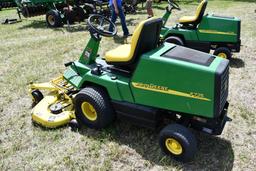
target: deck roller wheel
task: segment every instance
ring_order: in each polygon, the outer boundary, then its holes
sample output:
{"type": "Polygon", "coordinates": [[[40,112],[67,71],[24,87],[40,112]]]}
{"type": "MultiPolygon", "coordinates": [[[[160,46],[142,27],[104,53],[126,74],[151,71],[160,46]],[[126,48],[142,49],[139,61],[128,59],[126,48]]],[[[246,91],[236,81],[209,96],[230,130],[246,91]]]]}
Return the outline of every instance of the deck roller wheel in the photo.
{"type": "Polygon", "coordinates": [[[32,101],[33,99],[32,107],[33,107],[41,101],[44,97],[42,93],[40,93],[42,92],[38,90],[34,90],[31,92],[32,98],[33,96],[32,101]]]}

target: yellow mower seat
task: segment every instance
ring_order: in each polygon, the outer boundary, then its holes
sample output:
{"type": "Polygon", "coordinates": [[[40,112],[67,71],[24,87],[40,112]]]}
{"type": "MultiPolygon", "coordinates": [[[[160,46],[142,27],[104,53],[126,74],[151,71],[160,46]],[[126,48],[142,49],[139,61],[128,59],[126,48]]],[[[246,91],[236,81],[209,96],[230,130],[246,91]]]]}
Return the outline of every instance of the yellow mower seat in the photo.
{"type": "Polygon", "coordinates": [[[153,49],[156,48],[158,40],[159,40],[160,30],[162,25],[162,21],[161,18],[157,18],[153,17],[153,18],[148,19],[139,23],[139,24],[136,28],[131,39],[131,43],[122,45],[112,50],[108,51],[105,55],[105,59],[107,63],[116,64],[129,64],[133,63],[137,57],[144,53],[153,49]]]}
{"type": "Polygon", "coordinates": [[[207,0],[203,0],[199,5],[197,8],[196,12],[194,16],[184,16],[180,18],[178,22],[182,24],[194,24],[196,25],[200,23],[204,14],[207,4],[207,0]]]}
{"type": "Polygon", "coordinates": [[[123,44],[125,45],[121,45],[114,49],[107,52],[105,56],[105,60],[108,62],[125,62],[130,60],[132,56],[131,51],[132,51],[131,49],[132,45],[130,44],[123,44]]]}

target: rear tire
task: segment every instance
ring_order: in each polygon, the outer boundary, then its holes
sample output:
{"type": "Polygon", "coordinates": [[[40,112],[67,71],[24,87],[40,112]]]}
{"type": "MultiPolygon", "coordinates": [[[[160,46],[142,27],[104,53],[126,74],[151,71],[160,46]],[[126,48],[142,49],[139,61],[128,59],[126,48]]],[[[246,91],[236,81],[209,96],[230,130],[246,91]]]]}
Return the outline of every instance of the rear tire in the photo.
{"type": "Polygon", "coordinates": [[[81,125],[85,125],[91,128],[98,129],[104,128],[108,126],[114,119],[115,115],[111,105],[110,100],[107,93],[102,89],[97,87],[87,87],[83,89],[75,96],[74,100],[75,108],[75,112],[76,118],[80,126],[81,125]]]}
{"type": "Polygon", "coordinates": [[[159,143],[162,150],[165,154],[172,156],[175,160],[183,162],[187,162],[192,160],[197,150],[197,142],[195,136],[185,127],[181,125],[177,124],[169,124],[171,125],[167,125],[165,128],[164,127],[160,133],[159,139],[159,143]]]}
{"type": "Polygon", "coordinates": [[[46,22],[48,26],[48,27],[53,28],[59,27],[62,26],[62,20],[60,14],[57,10],[49,10],[46,14],[46,22]]]}
{"type": "Polygon", "coordinates": [[[166,37],[165,42],[172,43],[177,45],[184,46],[184,43],[182,39],[176,36],[171,36],[167,38],[166,37]]]}
{"type": "Polygon", "coordinates": [[[76,9],[76,17],[78,20],[80,22],[86,19],[86,12],[83,8],[78,6],[79,7],[76,7],[75,11],[76,9]]]}
{"type": "Polygon", "coordinates": [[[219,47],[214,51],[214,55],[217,56],[227,59],[231,59],[232,54],[231,53],[230,49],[226,47],[219,47]]]}

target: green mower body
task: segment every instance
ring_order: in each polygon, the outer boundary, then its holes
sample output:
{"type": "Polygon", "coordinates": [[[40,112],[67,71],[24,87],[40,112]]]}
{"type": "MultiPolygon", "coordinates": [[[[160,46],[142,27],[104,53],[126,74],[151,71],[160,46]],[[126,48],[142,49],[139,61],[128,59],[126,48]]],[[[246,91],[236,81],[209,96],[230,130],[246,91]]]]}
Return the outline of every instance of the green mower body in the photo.
{"type": "Polygon", "coordinates": [[[175,43],[181,45],[198,50],[208,53],[212,50],[214,50],[217,52],[213,54],[219,56],[226,58],[230,58],[232,52],[240,52],[241,40],[240,41],[241,24],[241,20],[236,17],[232,17],[220,16],[212,14],[207,14],[203,16],[197,23],[192,24],[180,23],[175,26],[171,27],[165,26],[168,19],[171,14],[171,10],[167,9],[165,15],[163,16],[164,24],[161,33],[160,37],[162,41],[167,41],[171,43],[175,43]],[[227,55],[223,56],[219,55],[223,51],[216,50],[219,48],[225,48],[227,55]],[[179,39],[179,42],[167,39],[171,37],[173,38],[179,39]]]}
{"type": "Polygon", "coordinates": [[[168,43],[165,43],[156,49],[142,55],[135,70],[131,72],[117,68],[108,64],[98,56],[95,63],[87,65],[89,59],[96,55],[95,51],[90,49],[97,49],[98,45],[97,41],[91,39],[89,46],[94,48],[86,48],[79,60],[73,63],[64,73],[64,78],[75,87],[80,90],[89,85],[98,86],[107,91],[116,110],[122,117],[133,120],[134,123],[148,127],[155,128],[158,120],[157,118],[161,116],[158,112],[160,110],[171,116],[168,112],[177,112],[189,118],[198,117],[203,118],[209,122],[208,128],[211,134],[220,134],[223,128],[225,123],[224,119],[226,115],[228,90],[228,60],[216,57],[205,53],[168,43]]]}

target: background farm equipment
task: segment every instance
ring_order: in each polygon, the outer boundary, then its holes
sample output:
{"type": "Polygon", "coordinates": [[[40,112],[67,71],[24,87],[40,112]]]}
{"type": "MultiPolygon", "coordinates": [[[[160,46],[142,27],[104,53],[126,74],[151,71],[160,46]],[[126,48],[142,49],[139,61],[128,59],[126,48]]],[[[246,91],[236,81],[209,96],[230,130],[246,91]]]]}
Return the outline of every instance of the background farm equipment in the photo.
{"type": "Polygon", "coordinates": [[[233,52],[240,52],[241,41],[240,37],[241,27],[241,20],[236,17],[230,17],[212,14],[205,14],[206,9],[208,1],[204,0],[199,4],[196,10],[195,15],[191,16],[184,16],[179,19],[179,23],[174,26],[170,27],[166,26],[166,22],[172,13],[172,10],[181,10],[178,4],[171,0],[168,0],[169,5],[167,6],[165,14],[162,18],[164,22],[163,27],[161,31],[161,39],[167,42],[188,47],[194,49],[202,51],[208,53],[212,50],[214,50],[214,55],[224,58],[229,59],[231,58],[233,52]]]}
{"type": "Polygon", "coordinates": [[[139,2],[136,0],[124,0],[122,6],[123,4],[124,13],[127,14],[135,14],[136,13],[137,5],[139,2]]]}
{"type": "Polygon", "coordinates": [[[59,27],[66,23],[68,24],[72,24],[75,22],[80,22],[89,17],[90,14],[101,14],[105,16],[109,16],[110,12],[108,8],[108,2],[104,2],[95,0],[74,0],[69,1],[61,0],[16,0],[16,2],[18,7],[18,11],[19,15],[21,13],[25,18],[30,17],[42,15],[46,14],[46,22],[49,27],[59,27]]]}
{"type": "Polygon", "coordinates": [[[14,0],[0,0],[0,10],[3,8],[7,8],[16,7],[16,2],[15,4],[14,0]]]}

